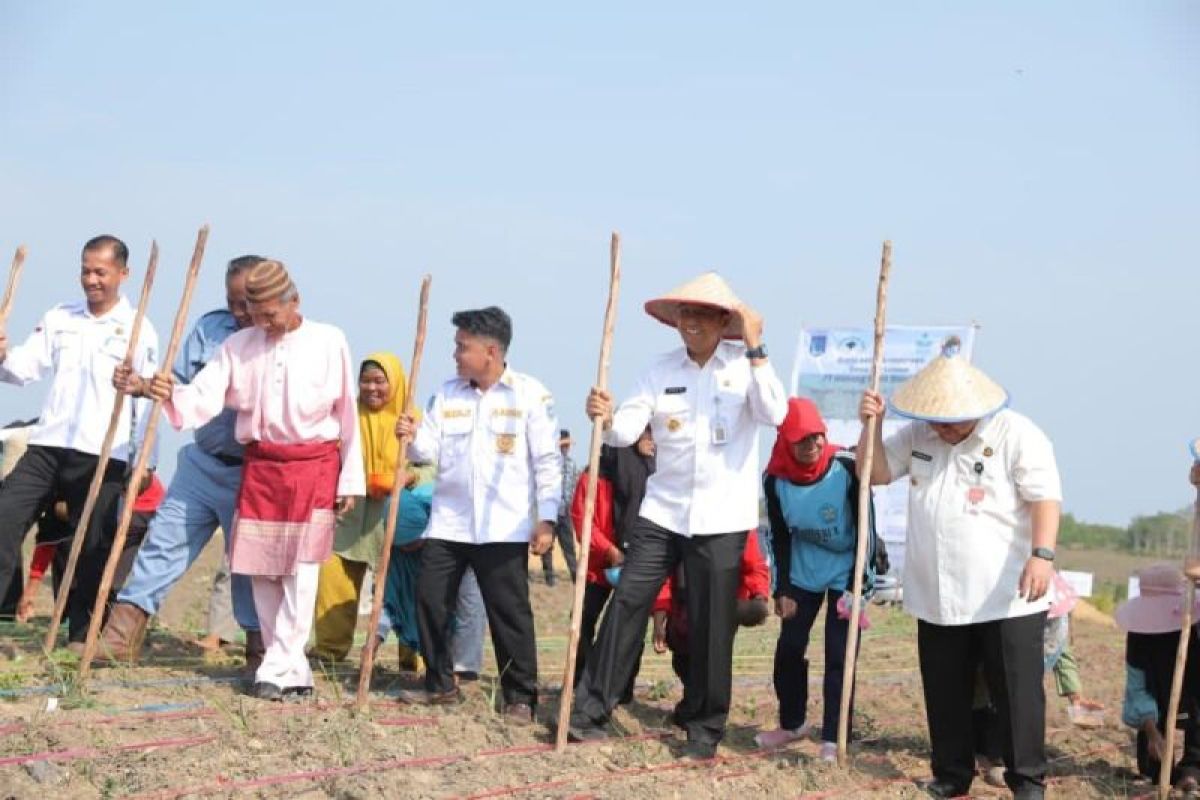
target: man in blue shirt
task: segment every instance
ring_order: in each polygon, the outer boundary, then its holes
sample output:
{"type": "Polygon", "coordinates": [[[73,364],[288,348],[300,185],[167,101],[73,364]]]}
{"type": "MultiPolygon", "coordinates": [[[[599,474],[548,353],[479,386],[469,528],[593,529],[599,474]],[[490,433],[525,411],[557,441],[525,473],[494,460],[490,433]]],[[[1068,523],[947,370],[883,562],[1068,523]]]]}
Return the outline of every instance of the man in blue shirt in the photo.
{"type": "MultiPolygon", "coordinates": [[[[119,595],[102,635],[101,655],[114,660],[136,662],[150,617],[159,611],[166,596],[206,546],[218,526],[226,532],[231,531],[242,469],[243,447],[234,437],[235,414],[229,408],[194,432],[195,441],[180,449],[175,476],[141,547],[131,573],[119,595]]],[[[247,272],[265,259],[250,254],[230,261],[226,273],[227,308],[215,310],[200,318],[186,339],[173,368],[175,380],[189,383],[216,353],[222,343],[236,331],[251,324],[245,290],[247,272]]],[[[232,581],[233,614],[246,633],[246,667],[253,673],[262,657],[263,645],[248,576],[234,575],[232,581]]],[[[143,395],[147,382],[132,375],[130,388],[135,396],[143,395]]]]}

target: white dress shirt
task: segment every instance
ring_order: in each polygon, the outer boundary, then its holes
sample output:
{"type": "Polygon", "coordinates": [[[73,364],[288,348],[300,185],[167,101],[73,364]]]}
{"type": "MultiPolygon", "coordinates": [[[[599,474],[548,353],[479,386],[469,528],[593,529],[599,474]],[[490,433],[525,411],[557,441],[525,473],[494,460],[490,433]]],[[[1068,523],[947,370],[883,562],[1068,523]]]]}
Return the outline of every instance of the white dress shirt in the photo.
{"type": "Polygon", "coordinates": [[[1027,418],[1008,409],[980,421],[972,435],[956,446],[943,442],[926,422],[915,422],[894,433],[884,444],[892,478],[910,476],[909,505],[903,588],[905,609],[921,620],[941,625],[971,624],[1022,616],[1047,610],[1050,596],[1031,603],[1018,596],[1019,579],[1032,550],[1031,502],[1062,499],[1061,484],[1050,440],[1027,418]]]}
{"type": "Polygon", "coordinates": [[[683,347],[659,357],[637,384],[633,395],[620,405],[604,438],[607,444],[618,448],[633,444],[649,423],[656,446],[656,470],[649,478],[639,515],[673,532],[687,536],[747,531],[759,525],[759,482],[758,425],[780,425],[787,413],[787,395],[770,363],[752,368],[742,345],[723,341],[703,367],[690,358],[683,347]]]}
{"type": "MultiPolygon", "coordinates": [[[[49,310],[24,342],[9,349],[0,367],[0,380],[23,386],[51,374],[51,384],[36,427],[29,439],[31,445],[66,448],[94,455],[100,453],[117,394],[112,385],[113,370],[126,356],[135,310],[124,297],[105,315],[93,316],[84,300],[60,304],[49,310]]],[[[125,398],[111,454],[113,459],[130,460],[131,411],[137,422],[136,441],[142,441],[152,405],[148,399],[125,398]]],[[[133,362],[134,371],[147,378],[158,369],[158,336],[148,318],[143,320],[133,362]]]]}
{"type": "Polygon", "coordinates": [[[543,385],[532,377],[507,369],[498,381],[485,392],[461,377],[446,382],[433,397],[408,450],[413,461],[438,463],[430,519],[423,537],[476,544],[528,542],[532,530],[534,509],[538,520],[556,522],[562,486],[561,457],[558,446],[558,427],[552,397],[543,385]]]}

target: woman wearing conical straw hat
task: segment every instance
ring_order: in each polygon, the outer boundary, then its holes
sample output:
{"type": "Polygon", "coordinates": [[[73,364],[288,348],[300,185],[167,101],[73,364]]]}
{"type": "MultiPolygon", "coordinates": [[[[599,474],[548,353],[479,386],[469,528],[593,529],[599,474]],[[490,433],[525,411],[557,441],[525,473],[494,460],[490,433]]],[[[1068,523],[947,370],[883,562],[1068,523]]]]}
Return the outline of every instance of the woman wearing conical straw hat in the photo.
{"type": "Polygon", "coordinates": [[[657,358],[639,381],[633,395],[615,409],[609,392],[594,388],[587,399],[587,415],[604,420],[606,443],[617,448],[634,444],[649,423],[657,449],[657,471],[649,478],[621,575],[593,651],[587,661],[571,713],[569,735],[574,740],[600,738],[636,664],[651,608],[664,579],[682,562],[688,576],[687,606],[691,653],[683,698],[675,710],[673,721],[687,732],[689,756],[712,757],[723,735],[731,696],[732,658],[741,559],[747,535],[758,523],[758,426],[778,426],[787,414],[787,396],[762,346],[762,317],[742,303],[717,273],[707,273],[644,306],[650,315],[677,330],[684,345],[657,358]]]}
{"type": "MultiPolygon", "coordinates": [[[[932,751],[932,778],[924,788],[936,797],[965,795],[974,776],[972,705],[975,671],[980,662],[1001,721],[1006,782],[1017,798],[1043,798],[1047,764],[1044,750],[1043,629],[1050,602],[1049,593],[1061,503],[1061,486],[1051,442],[1029,419],[1007,408],[1008,393],[961,354],[959,341],[952,337],[933,361],[896,391],[889,404],[895,413],[914,420],[884,441],[876,425],[876,450],[887,457],[875,459],[870,482],[877,485],[907,477],[910,481],[907,542],[903,582],[905,608],[918,619],[918,647],[932,751]]],[[[882,417],[886,408],[879,393],[865,392],[860,415],[882,417]]]]}

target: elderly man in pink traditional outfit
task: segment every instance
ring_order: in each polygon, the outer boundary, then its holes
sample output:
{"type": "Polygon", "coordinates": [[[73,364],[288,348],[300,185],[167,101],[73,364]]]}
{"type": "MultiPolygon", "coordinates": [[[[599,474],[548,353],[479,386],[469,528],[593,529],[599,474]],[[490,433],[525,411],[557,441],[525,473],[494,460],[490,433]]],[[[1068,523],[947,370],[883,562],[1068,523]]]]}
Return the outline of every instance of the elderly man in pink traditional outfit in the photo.
{"type": "Polygon", "coordinates": [[[245,289],[254,325],[230,335],[211,362],[186,386],[175,387],[169,375],[159,374],[152,382],[149,395],[163,401],[167,417],[177,429],[200,426],[228,407],[236,412],[235,438],[246,444],[243,476],[232,535],[231,570],[251,577],[255,605],[261,624],[265,653],[255,676],[254,695],[269,700],[312,694],[313,675],[304,652],[312,622],[320,564],[330,555],[337,514],[346,513],[366,490],[357,421],[355,368],[342,330],[301,317],[297,291],[282,263],[269,259],[250,270],[245,289]]]}

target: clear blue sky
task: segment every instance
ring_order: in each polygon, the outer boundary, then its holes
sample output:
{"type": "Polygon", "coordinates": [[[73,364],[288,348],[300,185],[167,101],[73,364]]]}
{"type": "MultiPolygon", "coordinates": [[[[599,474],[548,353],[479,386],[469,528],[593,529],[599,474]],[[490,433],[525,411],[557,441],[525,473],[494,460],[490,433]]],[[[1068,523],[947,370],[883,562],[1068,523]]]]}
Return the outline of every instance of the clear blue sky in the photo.
{"type": "MultiPolygon", "coordinates": [[[[1188,502],[1186,441],[1200,433],[1195,312],[1200,283],[1195,236],[1200,207],[1200,5],[1187,2],[1086,2],[761,4],[751,8],[691,3],[526,4],[130,3],[23,3],[0,0],[0,256],[24,241],[32,251],[9,333],[20,340],[48,305],[77,295],[78,248],[95,232],[120,234],[134,249],[134,296],[152,236],[164,253],[151,314],[165,340],[197,226],[212,223],[209,253],[192,317],[220,303],[222,262],[247,250],[278,257],[291,266],[310,316],[343,325],[357,354],[389,346],[409,360],[419,275],[434,274],[431,327],[422,395],[452,372],[449,314],[458,308],[500,303],[516,318],[512,364],[546,381],[584,449],[583,395],[594,376],[611,229],[623,233],[625,276],[611,382],[620,395],[654,352],[674,345],[673,333],[644,317],[641,302],[706,268],[718,268],[767,319],[767,341],[785,379],[800,324],[870,323],[880,240],[896,242],[890,318],[894,323],[980,322],[976,362],[1011,389],[1015,407],[1038,421],[1056,442],[1070,512],[1108,523],[1188,502]]],[[[37,411],[43,390],[1,387],[0,418],[37,411]]]]}

